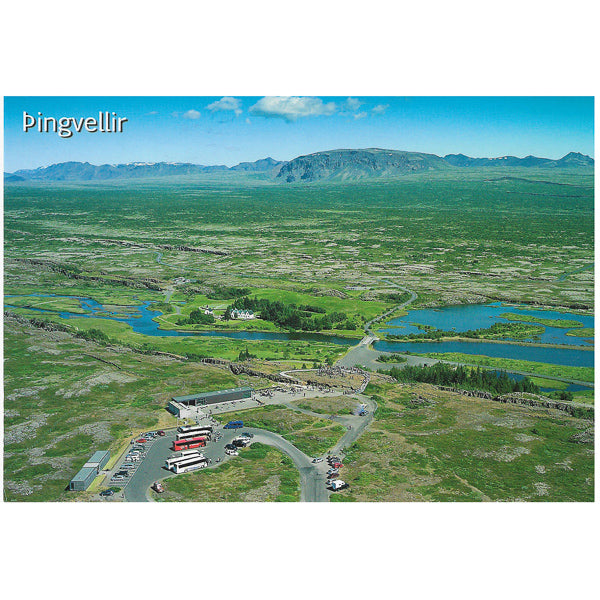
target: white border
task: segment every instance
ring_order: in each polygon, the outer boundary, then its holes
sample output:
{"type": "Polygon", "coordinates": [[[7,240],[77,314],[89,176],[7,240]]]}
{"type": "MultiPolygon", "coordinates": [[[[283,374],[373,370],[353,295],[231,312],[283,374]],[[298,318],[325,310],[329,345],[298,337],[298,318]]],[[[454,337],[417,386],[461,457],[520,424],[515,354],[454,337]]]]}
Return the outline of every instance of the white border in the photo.
{"type": "MultiPolygon", "coordinates": [[[[502,3],[451,1],[406,4],[377,1],[316,2],[288,3],[269,1],[213,3],[183,2],[117,2],[110,0],[97,5],[63,1],[14,3],[2,9],[2,95],[594,95],[597,90],[596,22],[588,2],[573,0],[568,4],[506,0],[502,3]]],[[[202,505],[182,506],[1,505],[3,586],[10,597],[114,598],[174,595],[182,582],[198,584],[197,596],[232,595],[261,599],[301,596],[467,598],[575,597],[593,592],[598,521],[597,505],[406,505],[202,505]],[[176,561],[178,532],[201,531],[207,543],[193,548],[187,574],[169,573],[168,565],[176,561]]]]}

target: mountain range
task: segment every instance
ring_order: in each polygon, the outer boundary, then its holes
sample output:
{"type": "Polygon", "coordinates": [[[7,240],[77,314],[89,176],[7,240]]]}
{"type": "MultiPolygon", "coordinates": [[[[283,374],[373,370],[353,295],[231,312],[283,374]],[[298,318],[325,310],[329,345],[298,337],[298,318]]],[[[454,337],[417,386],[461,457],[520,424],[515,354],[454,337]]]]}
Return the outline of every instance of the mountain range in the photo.
{"type": "Polygon", "coordinates": [[[28,181],[94,181],[208,174],[220,174],[234,172],[261,173],[274,180],[287,183],[325,181],[354,181],[377,178],[386,179],[422,172],[481,167],[532,167],[558,169],[588,168],[594,166],[594,158],[573,151],[558,160],[529,156],[522,158],[507,156],[492,158],[473,158],[460,154],[449,154],[443,157],[432,154],[371,148],[367,149],[342,149],[319,152],[295,158],[289,161],[277,161],[270,157],[253,162],[243,162],[232,167],[221,165],[206,166],[189,163],[172,163],[166,162],[93,165],[87,162],[65,162],[30,170],[20,170],[13,173],[4,173],[4,183],[16,183],[28,181]]]}

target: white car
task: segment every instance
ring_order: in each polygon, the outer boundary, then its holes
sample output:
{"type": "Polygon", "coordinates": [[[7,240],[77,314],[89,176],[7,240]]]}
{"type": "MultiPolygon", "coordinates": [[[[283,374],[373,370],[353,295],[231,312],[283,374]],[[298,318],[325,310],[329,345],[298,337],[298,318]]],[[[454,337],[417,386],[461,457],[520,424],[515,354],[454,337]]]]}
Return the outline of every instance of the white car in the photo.
{"type": "Polygon", "coordinates": [[[319,463],[323,462],[323,458],[317,457],[318,458],[313,458],[312,463],[319,463]]]}

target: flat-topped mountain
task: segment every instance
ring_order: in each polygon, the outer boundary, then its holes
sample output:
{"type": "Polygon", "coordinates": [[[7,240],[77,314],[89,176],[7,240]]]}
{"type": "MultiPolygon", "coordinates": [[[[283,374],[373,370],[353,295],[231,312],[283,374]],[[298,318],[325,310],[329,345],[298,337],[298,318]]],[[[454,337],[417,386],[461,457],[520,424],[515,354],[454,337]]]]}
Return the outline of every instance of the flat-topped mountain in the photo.
{"type": "Polygon", "coordinates": [[[288,183],[322,181],[351,181],[375,178],[391,178],[419,172],[460,168],[483,167],[525,167],[568,168],[593,167],[595,161],[588,156],[573,152],[558,160],[528,156],[524,158],[509,156],[494,158],[472,158],[461,154],[447,155],[442,158],[433,154],[400,151],[371,148],[372,149],[350,150],[344,149],[320,152],[296,158],[283,165],[280,169],[277,178],[288,183]]]}
{"type": "Polygon", "coordinates": [[[557,169],[594,168],[594,159],[574,151],[557,160],[530,156],[522,158],[507,156],[492,158],[472,158],[462,154],[450,154],[443,157],[432,154],[373,148],[363,149],[342,149],[319,152],[295,158],[289,162],[276,160],[270,157],[252,162],[243,162],[231,167],[220,165],[207,166],[190,163],[176,163],[166,162],[93,165],[87,162],[66,162],[30,170],[23,170],[4,174],[4,183],[19,183],[29,181],[85,181],[123,179],[135,179],[206,174],[248,173],[262,174],[263,179],[271,179],[284,183],[327,181],[349,182],[362,180],[394,178],[414,173],[481,167],[497,167],[501,168],[530,167],[557,169]]]}
{"type": "Polygon", "coordinates": [[[296,158],[283,165],[279,171],[277,178],[289,183],[300,181],[310,182],[320,180],[329,180],[352,181],[377,177],[389,177],[430,170],[446,169],[450,167],[443,159],[436,155],[430,154],[371,148],[373,149],[344,149],[320,152],[296,158]]]}

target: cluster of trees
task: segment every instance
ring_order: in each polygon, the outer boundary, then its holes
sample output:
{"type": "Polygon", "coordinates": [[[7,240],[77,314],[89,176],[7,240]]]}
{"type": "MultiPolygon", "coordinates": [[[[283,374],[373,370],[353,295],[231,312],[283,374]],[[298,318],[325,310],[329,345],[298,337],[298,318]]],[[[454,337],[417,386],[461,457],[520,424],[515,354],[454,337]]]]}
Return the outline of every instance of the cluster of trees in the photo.
{"type": "Polygon", "coordinates": [[[234,300],[232,305],[228,306],[225,312],[224,319],[229,320],[234,309],[243,310],[249,310],[260,314],[261,319],[272,322],[284,328],[305,331],[316,331],[336,329],[341,330],[355,330],[358,326],[343,312],[334,312],[326,314],[325,310],[320,308],[306,305],[285,304],[280,301],[273,301],[266,299],[251,298],[247,296],[234,300]],[[313,313],[317,313],[323,316],[317,316],[313,313]]]}
{"type": "Polygon", "coordinates": [[[388,334],[388,339],[429,340],[435,340],[450,337],[460,337],[476,339],[503,338],[511,337],[515,338],[530,337],[543,333],[544,328],[533,325],[527,325],[520,323],[495,323],[488,328],[480,328],[461,332],[440,330],[429,326],[419,325],[419,329],[427,329],[422,333],[413,333],[404,335],[388,334]]]}
{"type": "Polygon", "coordinates": [[[257,355],[251,354],[248,350],[247,346],[244,350],[240,351],[240,352],[237,359],[239,363],[253,358],[257,358],[257,355]]]}
{"type": "Polygon", "coordinates": [[[556,391],[550,394],[550,395],[558,400],[563,401],[572,401],[574,397],[572,392],[564,390],[559,390],[561,391],[556,391]]]}
{"type": "Polygon", "coordinates": [[[407,357],[396,353],[391,354],[383,354],[379,356],[376,360],[377,362],[386,363],[403,363],[407,361],[407,357]]]}
{"type": "Polygon", "coordinates": [[[424,382],[439,385],[464,389],[488,391],[494,394],[504,394],[515,392],[539,393],[539,388],[526,377],[518,381],[512,380],[505,371],[500,372],[482,369],[478,367],[473,369],[461,366],[454,367],[443,363],[437,363],[430,366],[407,366],[403,368],[393,368],[386,372],[399,382],[424,382]]]}
{"type": "Polygon", "coordinates": [[[411,295],[407,292],[404,292],[400,293],[386,293],[384,297],[389,300],[393,302],[400,303],[398,304],[403,303],[410,299],[411,295]]]}
{"type": "Polygon", "coordinates": [[[101,343],[109,343],[110,339],[108,335],[103,331],[95,328],[91,328],[88,330],[80,330],[75,333],[75,337],[81,338],[86,340],[93,341],[101,343]]]}
{"type": "Polygon", "coordinates": [[[188,318],[180,318],[176,321],[179,325],[194,324],[213,324],[215,321],[215,317],[211,314],[205,314],[204,310],[200,309],[196,309],[191,311],[188,318]]]}

